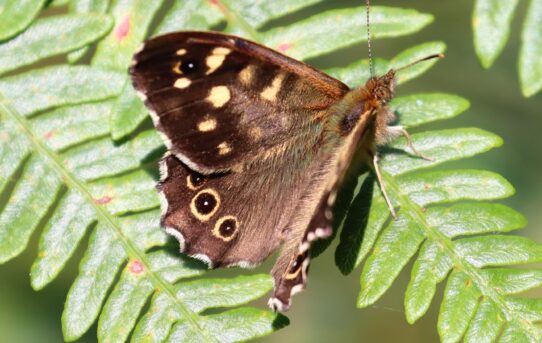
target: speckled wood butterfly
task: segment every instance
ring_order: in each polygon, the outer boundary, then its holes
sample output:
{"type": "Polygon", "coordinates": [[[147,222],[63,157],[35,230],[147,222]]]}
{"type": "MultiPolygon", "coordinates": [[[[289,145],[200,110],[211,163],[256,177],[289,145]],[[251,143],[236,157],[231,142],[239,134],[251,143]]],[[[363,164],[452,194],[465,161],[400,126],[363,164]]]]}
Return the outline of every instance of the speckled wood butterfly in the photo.
{"type": "Polygon", "coordinates": [[[281,252],[272,271],[275,285],[269,304],[274,310],[287,311],[293,294],[303,289],[306,285],[311,246],[315,240],[329,237],[332,233],[332,210],[338,189],[353,158],[361,156],[373,162],[378,175],[376,146],[402,134],[408,136],[402,127],[389,125],[396,117],[387,106],[394,92],[396,71],[392,69],[383,76],[370,78],[363,87],[351,89],[341,82],[301,62],[258,44],[238,37],[212,32],[177,32],[151,38],[135,56],[130,71],[134,86],[149,109],[154,123],[169,150],[160,162],[161,177],[158,186],[162,200],[161,225],[180,242],[180,250],[186,254],[204,261],[212,268],[227,266],[252,267],[265,259],[282,244],[281,252]]]}

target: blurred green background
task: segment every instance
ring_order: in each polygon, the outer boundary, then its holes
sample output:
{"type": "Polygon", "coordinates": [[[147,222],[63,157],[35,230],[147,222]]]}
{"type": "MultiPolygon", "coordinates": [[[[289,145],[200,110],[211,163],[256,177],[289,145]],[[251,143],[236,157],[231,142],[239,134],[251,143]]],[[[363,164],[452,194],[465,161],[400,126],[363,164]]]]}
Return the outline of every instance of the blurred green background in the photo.
{"type": "MultiPolygon", "coordinates": [[[[461,95],[471,101],[471,109],[457,118],[430,127],[480,127],[503,137],[505,144],[501,148],[477,157],[445,165],[444,168],[463,167],[496,171],[506,177],[516,188],[518,194],[504,202],[526,215],[530,223],[521,233],[542,243],[542,232],[538,227],[542,217],[539,207],[542,203],[542,155],[536,142],[542,128],[542,94],[526,99],[521,96],[518,82],[517,69],[520,30],[527,3],[522,0],[516,13],[510,39],[503,53],[490,70],[483,70],[475,56],[472,39],[471,21],[473,2],[465,0],[379,0],[372,4],[412,8],[435,15],[435,21],[421,32],[407,37],[375,41],[374,52],[377,57],[390,58],[411,45],[433,40],[443,40],[448,46],[446,58],[421,77],[399,87],[398,95],[437,91],[461,95]]],[[[410,265],[406,268],[392,288],[377,304],[367,309],[355,309],[356,297],[359,291],[359,268],[346,278],[335,268],[333,254],[336,243],[312,263],[308,290],[295,297],[295,303],[288,315],[292,325],[260,341],[272,342],[438,342],[436,323],[442,288],[442,284],[429,313],[413,326],[406,323],[403,307],[403,297],[409,277],[410,265]]],[[[74,258],[59,278],[41,292],[34,292],[30,287],[28,272],[37,250],[37,235],[33,236],[31,244],[24,254],[0,267],[0,342],[63,342],[60,319],[66,293],[76,274],[81,251],[74,258]]],[[[360,44],[329,56],[310,61],[318,67],[348,64],[354,60],[366,57],[366,45],[360,44]]],[[[324,6],[348,6],[359,5],[360,1],[334,1],[302,11],[296,15],[305,16],[317,13],[324,6]]],[[[92,342],[96,341],[94,327],[79,341],[92,342]]],[[[257,270],[265,272],[271,268],[272,262],[268,261],[257,270]]],[[[262,299],[256,305],[266,306],[262,299]]],[[[542,297],[542,291],[532,293],[542,297]]],[[[216,273],[235,273],[220,271],[216,273]]]]}

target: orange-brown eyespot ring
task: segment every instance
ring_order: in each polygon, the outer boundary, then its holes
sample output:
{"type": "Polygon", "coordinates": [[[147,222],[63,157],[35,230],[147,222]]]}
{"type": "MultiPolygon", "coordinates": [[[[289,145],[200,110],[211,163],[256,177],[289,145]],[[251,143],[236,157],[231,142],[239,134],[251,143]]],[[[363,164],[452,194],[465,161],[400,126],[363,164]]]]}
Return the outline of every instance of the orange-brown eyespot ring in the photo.
{"type": "Polygon", "coordinates": [[[209,220],[216,212],[219,209],[221,201],[219,195],[214,189],[209,188],[199,191],[193,198],[190,205],[191,212],[199,221],[205,222],[209,220]]]}
{"type": "Polygon", "coordinates": [[[203,175],[197,174],[192,173],[188,175],[187,176],[186,180],[187,184],[187,187],[192,190],[196,190],[201,187],[205,184],[206,180],[203,175]]]}
{"type": "Polygon", "coordinates": [[[305,254],[298,254],[295,258],[291,260],[288,266],[287,271],[285,277],[287,279],[293,279],[297,277],[303,268],[303,263],[306,257],[305,254]]]}
{"type": "Polygon", "coordinates": [[[229,216],[224,216],[218,219],[214,227],[213,231],[213,235],[223,240],[224,241],[228,242],[235,238],[238,233],[239,229],[239,222],[235,216],[227,215],[229,216]]]}

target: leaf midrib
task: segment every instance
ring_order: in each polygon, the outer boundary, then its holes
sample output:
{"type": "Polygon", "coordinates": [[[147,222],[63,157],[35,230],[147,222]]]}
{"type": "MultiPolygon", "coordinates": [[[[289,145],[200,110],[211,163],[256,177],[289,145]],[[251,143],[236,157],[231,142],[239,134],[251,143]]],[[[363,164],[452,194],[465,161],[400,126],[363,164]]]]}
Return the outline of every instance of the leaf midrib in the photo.
{"type": "Polygon", "coordinates": [[[452,260],[454,266],[458,267],[471,278],[480,291],[482,295],[491,299],[504,314],[506,317],[506,321],[511,322],[519,323],[526,333],[535,341],[541,341],[542,337],[538,333],[534,325],[529,325],[530,321],[522,316],[521,312],[516,311],[508,305],[503,295],[495,291],[488,283],[485,277],[479,273],[480,269],[467,262],[466,259],[459,254],[454,247],[452,240],[448,238],[442,233],[428,224],[420,207],[416,204],[406,195],[401,192],[398,185],[393,177],[386,172],[382,170],[382,176],[388,190],[395,195],[395,198],[399,200],[403,211],[406,210],[413,221],[421,227],[424,232],[427,239],[432,240],[444,248],[443,250],[452,260]]]}
{"type": "Polygon", "coordinates": [[[136,259],[140,261],[148,272],[151,281],[156,289],[159,289],[165,293],[171,298],[173,303],[188,321],[193,330],[199,334],[205,342],[216,342],[216,340],[206,334],[206,331],[201,328],[198,322],[199,315],[189,310],[187,306],[179,299],[176,297],[176,293],[173,287],[150,268],[150,263],[147,261],[146,254],[142,252],[122,233],[121,226],[116,217],[111,214],[103,207],[96,204],[90,191],[83,181],[77,179],[72,172],[63,165],[62,160],[58,154],[47,147],[45,143],[35,135],[28,120],[22,116],[9,106],[4,96],[0,93],[0,111],[5,113],[18,124],[19,128],[28,138],[35,152],[39,154],[43,161],[51,167],[58,175],[58,176],[67,187],[79,191],[91,205],[94,209],[99,221],[102,221],[105,225],[122,243],[129,259],[136,259]]]}

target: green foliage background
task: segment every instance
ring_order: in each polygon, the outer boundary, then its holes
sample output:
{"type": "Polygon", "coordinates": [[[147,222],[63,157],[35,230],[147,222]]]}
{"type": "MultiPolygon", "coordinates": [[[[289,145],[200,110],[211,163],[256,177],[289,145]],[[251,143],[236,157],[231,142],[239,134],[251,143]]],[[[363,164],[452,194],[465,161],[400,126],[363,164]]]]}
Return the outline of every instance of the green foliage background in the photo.
{"type": "MultiPolygon", "coordinates": [[[[375,41],[376,56],[388,60],[399,55],[392,63],[397,66],[412,56],[400,53],[413,46],[427,41],[444,40],[447,45],[447,58],[421,77],[399,87],[399,96],[435,91],[461,95],[470,100],[472,106],[466,113],[456,119],[424,126],[424,130],[463,127],[480,127],[499,134],[506,143],[503,148],[470,160],[462,160],[447,164],[446,169],[470,168],[494,170],[505,176],[517,188],[519,195],[504,201],[526,215],[532,224],[521,234],[540,242],[542,237],[536,227],[542,218],[538,206],[542,201],[542,184],[540,176],[542,156],[537,149],[536,140],[541,124],[540,116],[541,94],[535,95],[528,100],[522,99],[516,70],[519,30],[527,5],[527,1],[520,1],[512,27],[511,39],[489,71],[482,71],[476,59],[472,41],[471,16],[474,4],[468,1],[443,1],[417,0],[408,2],[408,7],[434,15],[435,21],[419,33],[405,37],[375,41]]],[[[407,266],[389,292],[374,305],[368,299],[379,296],[366,293],[359,296],[359,269],[345,277],[338,271],[333,258],[336,243],[312,264],[309,290],[296,298],[292,311],[288,315],[293,324],[263,340],[270,341],[298,340],[303,341],[373,341],[432,342],[438,340],[436,322],[441,299],[435,300],[427,315],[412,327],[406,323],[403,300],[412,265],[407,266]],[[356,302],[371,305],[363,310],[355,309],[356,302]]],[[[36,233],[24,253],[9,263],[0,266],[0,304],[0,331],[4,340],[12,342],[61,341],[60,317],[68,285],[73,282],[83,250],[77,251],[57,280],[39,293],[30,290],[27,271],[36,257],[38,240],[36,233]]],[[[122,139],[140,124],[138,119],[145,118],[145,111],[130,101],[131,96],[127,87],[116,105],[116,116],[109,118],[108,104],[103,108],[86,108],[96,114],[96,121],[82,127],[80,121],[73,123],[66,122],[67,128],[79,126],[78,134],[96,135],[96,131],[108,133],[100,123],[111,123],[113,138],[122,139]]],[[[363,23],[358,23],[357,31],[342,33],[345,47],[340,55],[319,56],[311,62],[323,68],[353,63],[365,55],[363,23]],[[356,42],[352,47],[345,36],[356,42]]],[[[61,71],[57,81],[79,79],[78,88],[68,82],[60,95],[80,96],[82,102],[89,93],[84,87],[106,77],[102,91],[106,97],[122,87],[122,78],[99,74],[90,75],[83,70],[79,70],[88,80],[77,76],[78,70],[61,71]]],[[[126,159],[127,153],[145,151],[145,145],[157,144],[152,138],[143,136],[133,140],[134,144],[115,151],[118,163],[129,169],[138,164],[137,160],[126,159]]],[[[294,55],[309,57],[314,49],[336,39],[333,32],[308,32],[309,38],[297,35],[291,39],[312,39],[305,51],[292,51],[294,55]]],[[[282,20],[286,24],[321,11],[330,6],[349,7],[360,3],[352,1],[329,1],[282,20]]],[[[97,51],[100,66],[123,69],[126,60],[109,58],[106,46],[97,51]]],[[[77,175],[82,178],[93,173],[107,173],[96,159],[92,169],[80,161],[74,161],[77,175]]],[[[31,62],[40,58],[11,50],[13,54],[3,54],[8,60],[1,65],[31,62]]],[[[95,22],[68,21],[63,25],[74,25],[74,32],[78,25],[95,25],[94,33],[106,32],[111,24],[95,18],[95,22]]],[[[259,289],[262,295],[270,288],[267,279],[257,277],[251,280],[239,279],[239,284],[259,289]]],[[[60,110],[37,121],[34,129],[38,132],[55,124],[54,117],[71,115],[60,110]]],[[[351,85],[362,82],[367,67],[362,63],[354,67],[361,74],[343,80],[351,85]]],[[[131,206],[139,206],[138,210],[145,210],[145,203],[155,204],[154,199],[135,198],[130,194],[131,206]]],[[[452,117],[466,108],[460,99],[449,98],[458,108],[443,117],[452,117]]],[[[354,262],[338,256],[338,264],[343,272],[351,270],[354,262]]],[[[234,277],[238,270],[212,272],[213,277],[234,277]]],[[[377,5],[405,7],[405,1],[378,1],[377,5]]],[[[421,54],[443,47],[437,43],[419,47],[421,54]]],[[[59,138],[54,149],[62,149],[61,143],[82,138],[67,136],[59,138]]],[[[14,105],[21,112],[33,110],[22,100],[14,105]]],[[[142,8],[141,27],[154,8],[142,8]]],[[[484,133],[484,139],[493,139],[484,150],[500,143],[499,139],[484,133]]],[[[68,60],[78,60],[86,51],[79,50],[68,55],[68,60]]],[[[403,118],[407,125],[421,124],[416,116],[403,118]]],[[[95,326],[80,341],[94,341],[95,326]]],[[[36,84],[37,89],[31,98],[40,100],[40,85],[36,84]]],[[[41,289],[40,279],[33,276],[33,286],[41,289]]],[[[127,209],[110,207],[111,213],[122,213],[127,209]]],[[[268,262],[256,271],[266,273],[270,266],[268,262]]],[[[392,174],[395,163],[383,163],[392,174]]],[[[531,291],[530,297],[542,297],[541,291],[531,291]]],[[[407,77],[415,76],[421,69],[413,69],[407,77]]],[[[252,306],[263,308],[265,303],[261,300],[252,306]]],[[[85,45],[85,38],[78,35],[81,45],[85,45]]],[[[437,298],[442,294],[442,284],[437,291],[437,298]]],[[[24,224],[17,237],[24,236],[24,224]]],[[[383,69],[385,62],[381,60],[377,66],[383,69]]],[[[511,190],[507,190],[496,197],[507,195],[511,190]]],[[[97,182],[93,191],[101,191],[97,182]]],[[[54,181],[48,185],[54,192],[54,181]]],[[[126,49],[134,49],[129,41],[126,49]]],[[[89,244],[86,237],[81,246],[89,244]]],[[[84,313],[85,304],[78,305],[84,313]]],[[[193,20],[204,20],[195,15],[193,20]]],[[[39,199],[34,199],[39,210],[39,199]]],[[[138,182],[136,174],[131,181],[138,182]]],[[[514,229],[522,220],[517,219],[514,229]]],[[[59,49],[54,54],[66,52],[59,49]]],[[[442,110],[434,115],[444,115],[442,110]]],[[[459,319],[465,313],[457,313],[459,319]]],[[[273,41],[272,35],[265,39],[273,41]]],[[[20,93],[21,99],[28,95],[20,93]]]]}

